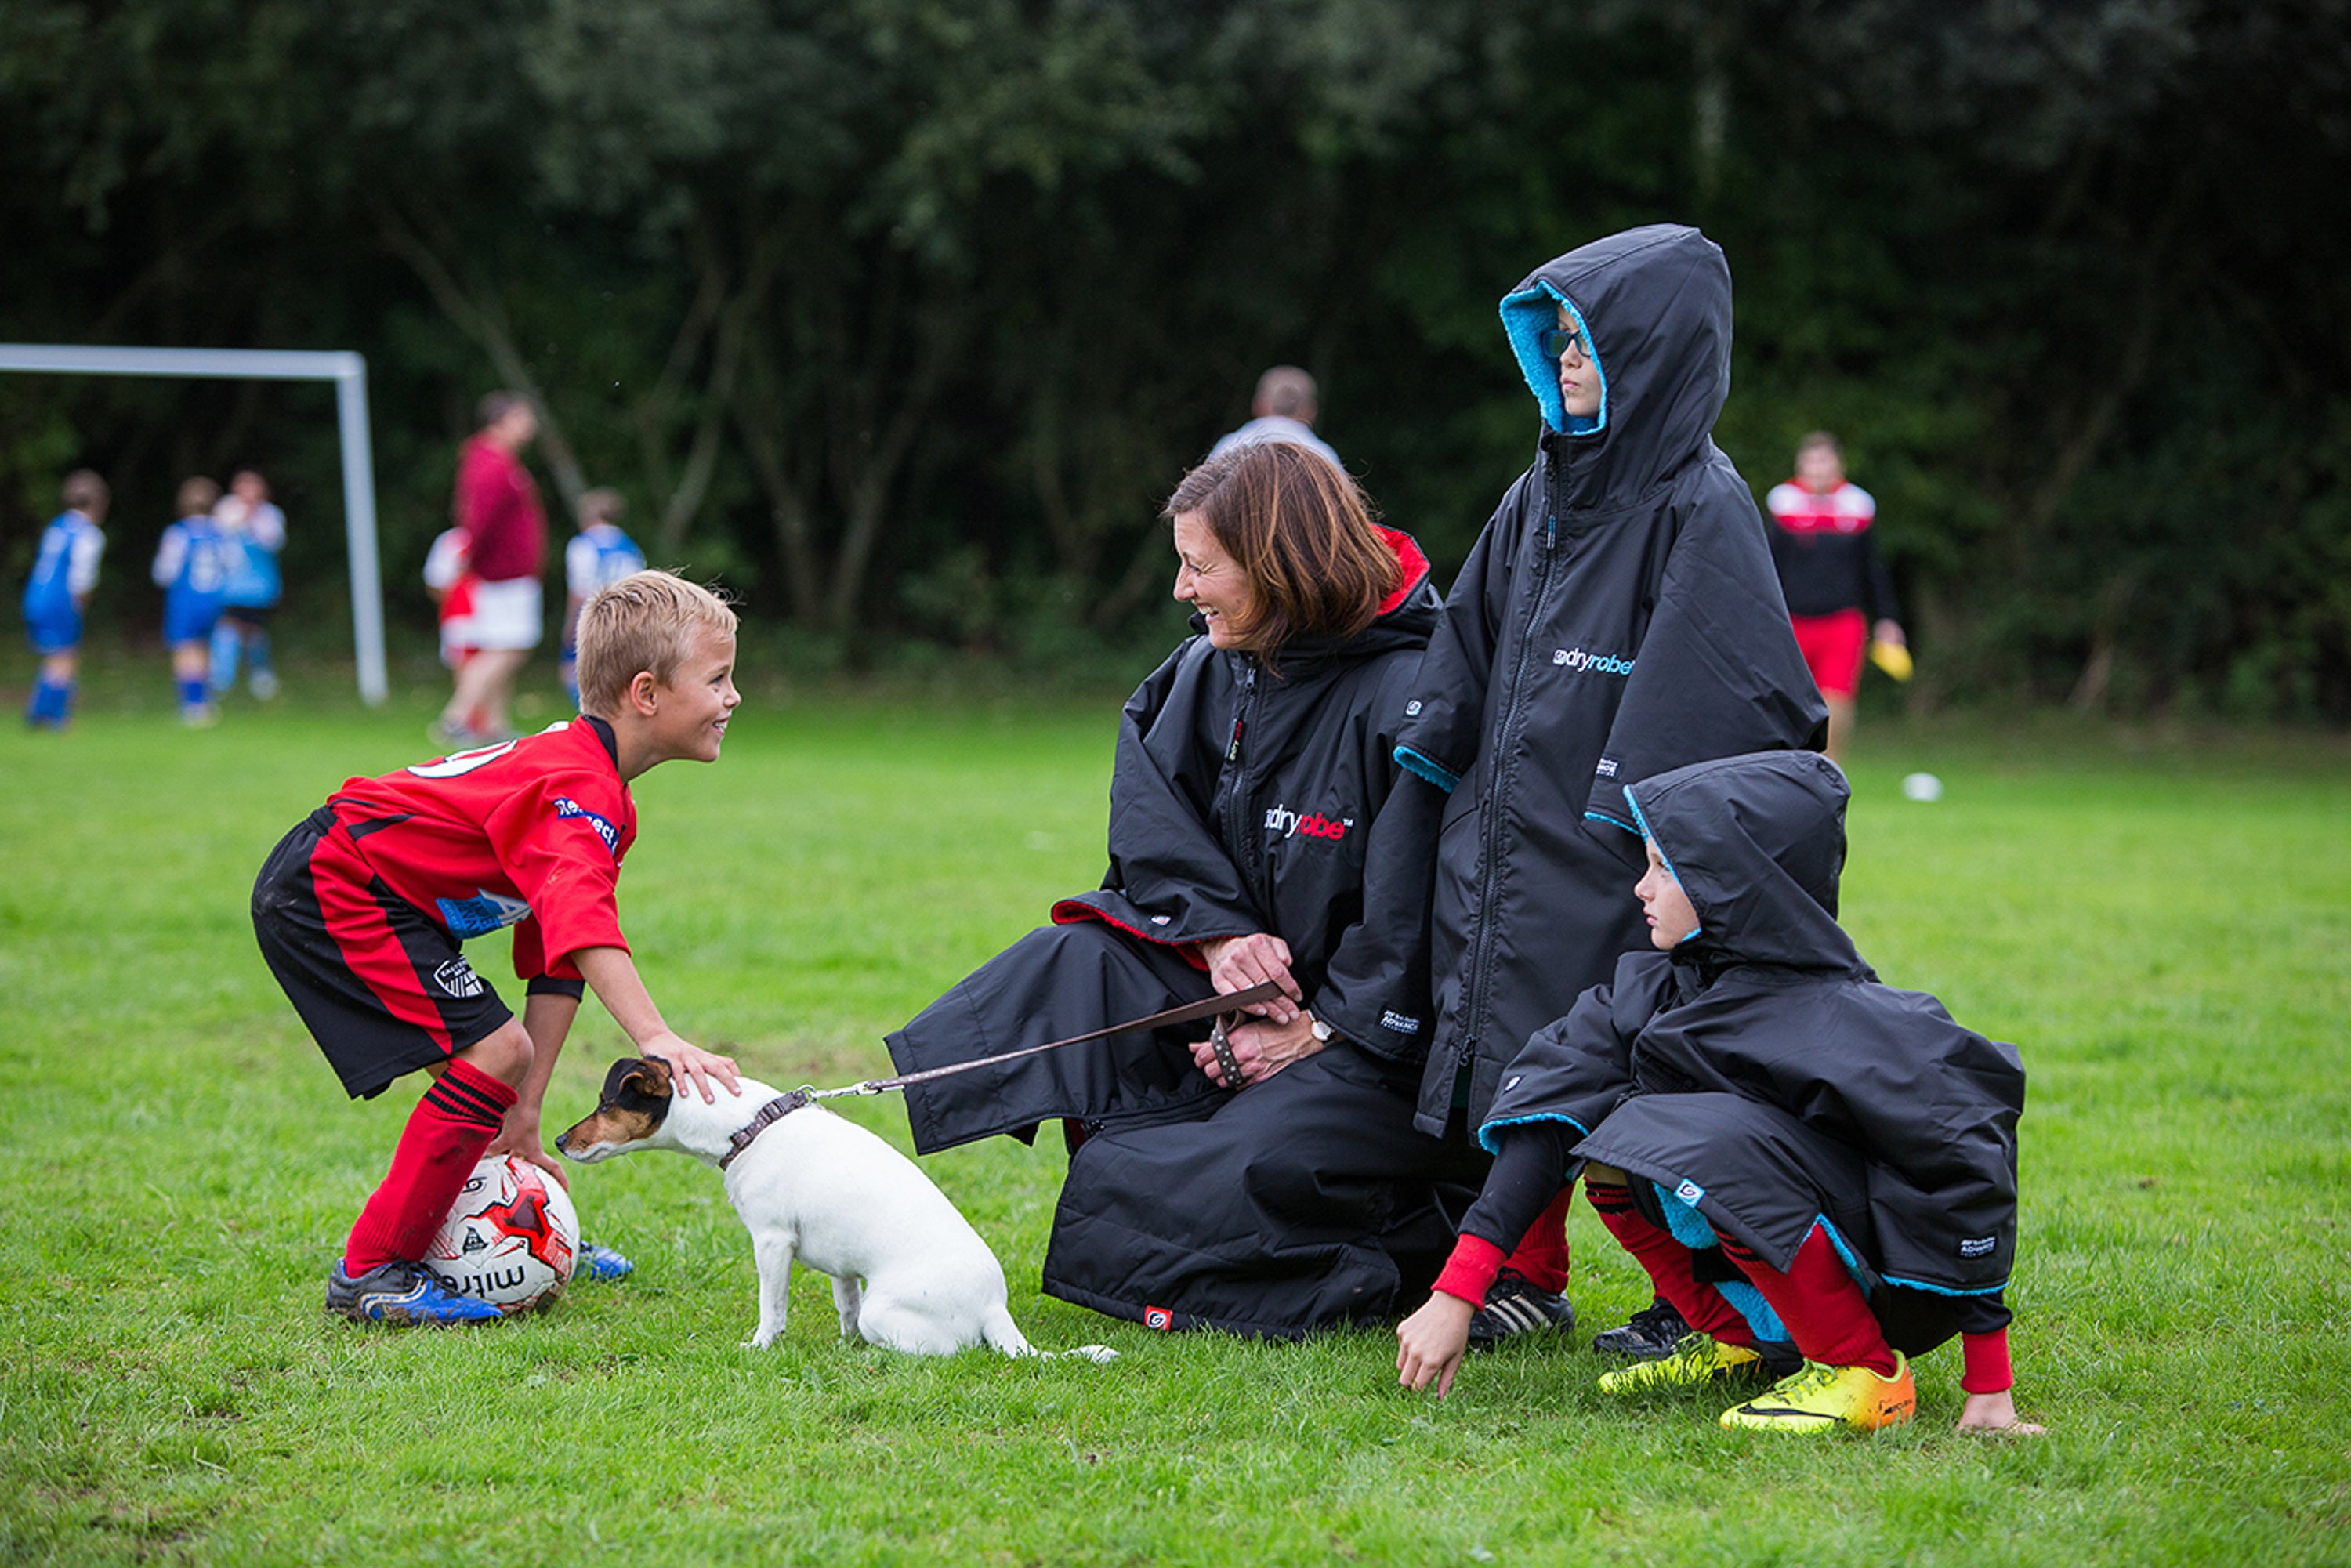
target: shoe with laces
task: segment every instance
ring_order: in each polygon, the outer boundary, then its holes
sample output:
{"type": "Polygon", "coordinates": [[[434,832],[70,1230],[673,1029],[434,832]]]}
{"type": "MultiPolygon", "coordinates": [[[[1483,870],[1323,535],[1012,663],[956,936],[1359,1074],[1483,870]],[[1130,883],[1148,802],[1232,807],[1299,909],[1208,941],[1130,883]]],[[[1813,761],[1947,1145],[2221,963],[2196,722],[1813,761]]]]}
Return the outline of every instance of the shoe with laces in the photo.
{"type": "Polygon", "coordinates": [[[1592,1345],[1595,1352],[1641,1360],[1656,1360],[1672,1354],[1691,1329],[1676,1308],[1663,1298],[1656,1298],[1650,1306],[1634,1313],[1625,1324],[1596,1335],[1592,1345]]]}
{"type": "Polygon", "coordinates": [[[1864,1433],[1910,1420],[1915,1415],[1917,1397],[1915,1381],[1906,1357],[1896,1352],[1895,1375],[1887,1378],[1865,1366],[1834,1366],[1810,1362],[1756,1397],[1722,1414],[1719,1424],[1726,1429],[1808,1434],[1843,1428],[1864,1433]]]}
{"type": "Polygon", "coordinates": [[[504,1315],[494,1304],[448,1292],[417,1262],[396,1260],[367,1270],[354,1279],[339,1260],[330,1270],[325,1300],[327,1311],[356,1322],[408,1325],[454,1325],[499,1322],[504,1315]]]}
{"type": "Polygon", "coordinates": [[[573,1279],[597,1282],[614,1282],[627,1278],[633,1270],[633,1263],[616,1249],[582,1239],[577,1249],[573,1279]]]}
{"type": "Polygon", "coordinates": [[[1684,1334],[1670,1354],[1658,1359],[1645,1361],[1603,1375],[1597,1382],[1601,1392],[1621,1396],[1692,1387],[1744,1375],[1775,1375],[1801,1364],[1792,1346],[1769,1343],[1753,1347],[1732,1345],[1699,1332],[1684,1334]]]}
{"type": "Polygon", "coordinates": [[[1503,1270],[1487,1292],[1483,1304],[1468,1325],[1468,1350],[1477,1351],[1489,1349],[1510,1338],[1547,1331],[1573,1333],[1575,1320],[1573,1307],[1564,1295],[1537,1287],[1512,1270],[1503,1270]]]}

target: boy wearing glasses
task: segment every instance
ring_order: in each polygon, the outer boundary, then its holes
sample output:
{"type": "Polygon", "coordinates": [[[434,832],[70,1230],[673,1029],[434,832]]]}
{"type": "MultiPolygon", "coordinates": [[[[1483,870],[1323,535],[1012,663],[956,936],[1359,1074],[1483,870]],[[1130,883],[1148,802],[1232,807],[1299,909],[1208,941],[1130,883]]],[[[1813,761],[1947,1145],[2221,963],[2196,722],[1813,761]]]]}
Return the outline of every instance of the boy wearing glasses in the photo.
{"type": "MultiPolygon", "coordinates": [[[[1461,570],[1426,654],[1396,758],[1450,796],[1434,850],[1433,1030],[1417,1115],[1422,1130],[1459,1139],[1487,1118],[1506,1066],[1536,1030],[1568,1012],[1581,991],[1608,980],[1618,956],[1645,944],[1642,910],[1629,891],[1645,856],[1623,789],[1692,761],[1820,743],[1825,713],[1795,644],[1753,493],[1709,436],[1729,392],[1732,290],[1722,251],[1693,228],[1659,224],[1605,237],[1543,264],[1500,301],[1501,323],[1541,418],[1535,460],[1509,490],[1461,570]]],[[[1520,1333],[1571,1330],[1562,1191],[1510,1259],[1490,1258],[1469,1340],[1482,1346],[1520,1333]]],[[[1687,1328],[1662,1301],[1595,1343],[1603,1349],[1651,1357],[1668,1354],[1687,1328]]]]}

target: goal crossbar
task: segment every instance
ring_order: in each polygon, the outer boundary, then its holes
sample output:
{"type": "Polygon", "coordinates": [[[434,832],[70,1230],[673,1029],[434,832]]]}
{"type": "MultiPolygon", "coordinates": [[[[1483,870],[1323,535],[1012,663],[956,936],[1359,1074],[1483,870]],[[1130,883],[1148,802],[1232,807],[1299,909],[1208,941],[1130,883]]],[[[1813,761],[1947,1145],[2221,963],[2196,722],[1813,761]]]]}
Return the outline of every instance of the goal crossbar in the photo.
{"type": "Polygon", "coordinates": [[[0,371],[190,378],[332,382],[336,389],[357,674],[360,697],[370,706],[381,705],[388,695],[383,614],[364,360],[358,352],[88,346],[0,343],[0,371]]]}

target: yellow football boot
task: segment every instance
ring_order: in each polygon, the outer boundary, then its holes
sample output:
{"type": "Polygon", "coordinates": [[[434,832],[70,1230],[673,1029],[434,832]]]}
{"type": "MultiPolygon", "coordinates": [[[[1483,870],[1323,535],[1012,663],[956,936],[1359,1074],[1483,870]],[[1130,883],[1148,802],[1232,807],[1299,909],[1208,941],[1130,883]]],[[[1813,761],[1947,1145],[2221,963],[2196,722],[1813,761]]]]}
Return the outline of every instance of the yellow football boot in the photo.
{"type": "Polygon", "coordinates": [[[1663,1358],[1639,1363],[1604,1374],[1598,1380],[1598,1388],[1605,1394],[1623,1396],[1696,1386],[1744,1373],[1763,1371],[1768,1364],[1755,1349],[1726,1343],[1700,1332],[1690,1332],[1677,1341],[1673,1351],[1663,1358]]]}
{"type": "Polygon", "coordinates": [[[1843,1428],[1865,1433],[1912,1419],[1917,1400],[1915,1381],[1906,1357],[1897,1352],[1896,1373],[1889,1379],[1864,1366],[1834,1366],[1810,1362],[1756,1397],[1722,1414],[1719,1424],[1727,1429],[1807,1434],[1843,1428]]]}

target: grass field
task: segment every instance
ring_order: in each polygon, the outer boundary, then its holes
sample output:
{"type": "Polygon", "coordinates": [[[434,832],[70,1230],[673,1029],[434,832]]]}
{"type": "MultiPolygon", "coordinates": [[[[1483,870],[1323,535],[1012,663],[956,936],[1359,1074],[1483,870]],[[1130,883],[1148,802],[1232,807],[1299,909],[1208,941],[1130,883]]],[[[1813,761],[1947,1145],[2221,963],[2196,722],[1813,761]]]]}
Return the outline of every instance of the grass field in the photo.
{"type": "MultiPolygon", "coordinates": [[[[739,1348],[757,1316],[748,1243],[710,1172],[662,1155],[577,1171],[573,1190],[592,1230],[636,1258],[632,1282],[576,1289],[553,1312],[472,1333],[360,1332],[322,1317],[322,1275],[413,1096],[348,1104],[253,951],[245,897],[267,846],[345,776],[420,759],[426,695],[362,716],[325,685],[195,735],[103,690],[78,731],[60,739],[0,727],[0,1561],[151,1562],[1956,1563],[2351,1562],[2351,750],[2332,740],[1876,726],[1856,762],[1847,924],[1887,979],[1938,991],[1963,1021],[2021,1043],[2030,1075],[2015,1336],[2021,1407],[2053,1429],[2040,1442],[1959,1437],[1956,1346],[1921,1364],[1921,1419],[1873,1440],[1803,1445],[1721,1434],[1706,1397],[1626,1408],[1601,1400],[1591,1353],[1559,1343],[1473,1362],[1447,1403],[1399,1393],[1384,1330],[1285,1346],[1145,1333],[1036,1294],[1061,1155],[1006,1144],[951,1152],[926,1167],[1005,1260],[1018,1318],[1040,1346],[1109,1342],[1117,1364],[910,1361],[837,1343],[822,1279],[800,1274],[789,1333],[768,1354],[739,1348]],[[1947,783],[1939,806],[1905,803],[1896,779],[1923,767],[1947,783]]],[[[878,703],[805,695],[748,706],[719,766],[650,775],[622,907],[649,981],[674,1024],[774,1082],[841,1082],[884,1069],[879,1036],[1098,873],[1114,701],[878,703]]],[[[1646,1302],[1636,1271],[1579,1207],[1575,1298],[1590,1329],[1646,1302]]],[[[591,1004],[549,1100],[550,1128],[581,1113],[622,1037],[591,1004]]],[[[904,1146],[903,1112],[888,1100],[849,1112],[904,1146]]]]}

